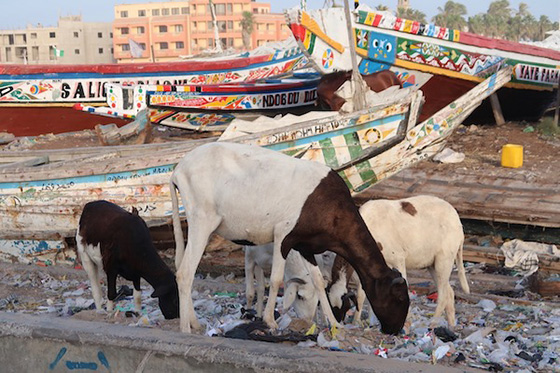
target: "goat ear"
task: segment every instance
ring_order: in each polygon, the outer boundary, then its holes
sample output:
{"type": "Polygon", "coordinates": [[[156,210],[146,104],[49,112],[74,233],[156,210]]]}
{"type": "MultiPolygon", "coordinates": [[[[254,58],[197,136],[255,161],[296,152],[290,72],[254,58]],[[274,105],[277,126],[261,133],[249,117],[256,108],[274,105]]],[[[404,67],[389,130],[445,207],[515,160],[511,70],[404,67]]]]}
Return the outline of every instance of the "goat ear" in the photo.
{"type": "Polygon", "coordinates": [[[292,282],[291,282],[285,290],[284,292],[283,301],[283,306],[284,310],[285,310],[289,309],[292,305],[296,298],[298,289],[298,285],[296,283],[292,282]]]}
{"type": "Polygon", "coordinates": [[[134,215],[138,216],[139,214],[139,212],[137,208],[133,206],[131,212],[134,215]]]}
{"type": "Polygon", "coordinates": [[[406,299],[408,292],[407,294],[408,289],[406,281],[404,278],[400,277],[401,278],[396,278],[392,281],[391,286],[391,293],[400,300],[403,301],[406,299]]]}

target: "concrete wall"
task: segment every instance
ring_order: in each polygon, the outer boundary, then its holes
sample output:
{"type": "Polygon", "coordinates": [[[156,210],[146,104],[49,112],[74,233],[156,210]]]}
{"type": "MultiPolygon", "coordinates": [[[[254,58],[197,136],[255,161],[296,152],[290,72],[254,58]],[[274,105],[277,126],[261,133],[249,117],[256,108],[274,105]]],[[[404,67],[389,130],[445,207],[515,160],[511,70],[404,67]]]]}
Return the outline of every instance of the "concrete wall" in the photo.
{"type": "Polygon", "coordinates": [[[66,372],[72,370],[127,372],[232,372],[347,372],[458,372],[459,370],[424,364],[416,364],[384,359],[374,356],[300,348],[289,345],[189,335],[155,328],[140,328],[68,319],[0,312],[0,362],[2,372],[66,372]]]}

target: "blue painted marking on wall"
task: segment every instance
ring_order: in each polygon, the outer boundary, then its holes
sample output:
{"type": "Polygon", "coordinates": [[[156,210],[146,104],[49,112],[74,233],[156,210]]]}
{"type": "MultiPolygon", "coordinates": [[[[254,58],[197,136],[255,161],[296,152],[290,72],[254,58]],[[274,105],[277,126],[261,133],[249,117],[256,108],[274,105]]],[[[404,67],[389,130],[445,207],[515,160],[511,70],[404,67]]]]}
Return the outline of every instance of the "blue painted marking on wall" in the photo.
{"type": "Polygon", "coordinates": [[[55,368],[59,361],[60,361],[67,351],[67,349],[68,348],[64,347],[62,348],[61,348],[54,361],[50,364],[49,365],[49,369],[52,370],[55,368]]]}
{"type": "Polygon", "coordinates": [[[94,362],[82,362],[66,361],[66,367],[70,370],[74,370],[78,369],[83,370],[96,370],[98,369],[98,365],[94,362]]]}
{"type": "Polygon", "coordinates": [[[98,358],[102,365],[106,367],[109,371],[110,369],[109,363],[105,355],[102,351],[99,351],[98,354],[98,358]]]}

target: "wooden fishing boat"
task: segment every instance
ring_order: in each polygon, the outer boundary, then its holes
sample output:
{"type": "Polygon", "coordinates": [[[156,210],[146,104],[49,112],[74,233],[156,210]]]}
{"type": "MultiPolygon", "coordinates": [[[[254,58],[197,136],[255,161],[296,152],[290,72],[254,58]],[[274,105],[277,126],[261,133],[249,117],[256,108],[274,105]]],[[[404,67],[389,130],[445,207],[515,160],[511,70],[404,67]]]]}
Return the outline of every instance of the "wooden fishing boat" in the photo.
{"type": "Polygon", "coordinates": [[[107,106],[93,106],[82,104],[75,104],[75,109],[105,116],[120,118],[135,118],[135,114],[147,107],[150,109],[150,119],[153,124],[159,124],[199,131],[223,131],[235,117],[255,117],[255,112],[276,114],[300,109],[314,105],[317,98],[317,85],[321,76],[317,73],[304,73],[294,72],[289,77],[261,79],[255,82],[199,85],[139,85],[131,86],[113,83],[107,84],[107,106]]]}
{"type": "Polygon", "coordinates": [[[107,83],[118,83],[128,85],[145,84],[162,85],[212,84],[251,81],[288,73],[305,65],[307,60],[296,46],[268,54],[206,59],[195,59],[178,62],[129,64],[75,65],[0,65],[0,114],[3,118],[2,129],[18,136],[31,136],[48,133],[60,133],[92,128],[97,124],[115,123],[124,124],[131,119],[106,118],[96,117],[72,109],[74,104],[81,103],[88,105],[105,105],[106,99],[107,83]]]}
{"type": "MultiPolygon", "coordinates": [[[[504,65],[513,66],[511,81],[497,93],[506,120],[537,120],[553,101],[555,96],[553,91],[557,84],[560,73],[560,52],[530,45],[489,38],[470,33],[399,18],[388,12],[375,11],[362,4],[357,9],[351,12],[352,36],[358,56],[360,73],[367,74],[390,68],[397,73],[405,86],[410,84],[420,86],[426,96],[426,106],[421,118],[427,118],[438,110],[438,101],[443,96],[459,97],[504,65]]],[[[332,8],[307,11],[295,8],[286,11],[288,23],[295,37],[315,68],[324,73],[351,69],[348,32],[343,8],[332,8]]],[[[486,103],[469,119],[482,120],[488,117],[490,107],[486,103]]]]}
{"type": "MultiPolygon", "coordinates": [[[[0,182],[0,253],[20,260],[35,261],[73,259],[76,254],[68,248],[66,239],[74,236],[81,210],[88,201],[103,199],[112,201],[128,209],[136,207],[149,226],[165,225],[171,213],[171,206],[168,183],[173,168],[185,153],[216,138],[183,142],[92,148],[32,151],[13,151],[1,153],[0,182]]],[[[465,95],[443,107],[428,120],[418,123],[418,117],[423,101],[422,91],[416,90],[402,91],[408,94],[381,96],[378,105],[360,111],[347,114],[332,113],[307,113],[307,120],[300,119],[292,124],[264,130],[262,126],[256,129],[261,132],[251,133],[241,125],[232,124],[221,140],[266,147],[290,155],[323,163],[338,171],[353,192],[358,192],[410,165],[434,155],[444,146],[445,140],[460,123],[478,106],[483,99],[508,82],[511,76],[511,69],[506,68],[493,75],[465,95]]]]}

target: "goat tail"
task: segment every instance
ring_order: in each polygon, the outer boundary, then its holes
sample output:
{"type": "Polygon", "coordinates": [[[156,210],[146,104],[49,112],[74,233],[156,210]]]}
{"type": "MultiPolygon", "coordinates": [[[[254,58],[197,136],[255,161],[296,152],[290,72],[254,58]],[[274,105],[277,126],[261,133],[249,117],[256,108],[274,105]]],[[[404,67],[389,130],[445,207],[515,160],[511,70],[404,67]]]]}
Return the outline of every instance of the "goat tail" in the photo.
{"type": "Polygon", "coordinates": [[[172,178],[169,185],[170,192],[171,196],[172,206],[172,216],[173,224],[174,238],[176,243],[175,260],[175,264],[176,270],[178,270],[182,261],[184,254],[185,248],[185,244],[184,237],[179,214],[179,206],[177,194],[177,187],[172,178]]]}
{"type": "Polygon", "coordinates": [[[456,264],[458,272],[458,276],[461,287],[466,294],[470,294],[470,289],[466,276],[465,269],[463,265],[463,248],[464,240],[461,240],[457,254],[456,259],[456,264]]]}

